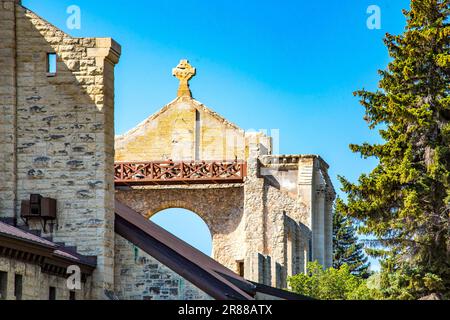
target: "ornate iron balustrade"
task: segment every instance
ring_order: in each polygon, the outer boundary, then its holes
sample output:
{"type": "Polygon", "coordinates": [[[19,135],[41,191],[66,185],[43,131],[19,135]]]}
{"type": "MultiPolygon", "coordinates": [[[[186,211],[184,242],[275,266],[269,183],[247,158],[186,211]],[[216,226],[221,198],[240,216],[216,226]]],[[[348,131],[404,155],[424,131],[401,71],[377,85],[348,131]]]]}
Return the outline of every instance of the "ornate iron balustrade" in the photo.
{"type": "Polygon", "coordinates": [[[247,166],[245,162],[241,161],[195,161],[189,162],[156,161],[152,162],[119,162],[115,163],[115,186],[149,185],[176,184],[203,184],[226,183],[242,183],[247,173],[247,166]]]}

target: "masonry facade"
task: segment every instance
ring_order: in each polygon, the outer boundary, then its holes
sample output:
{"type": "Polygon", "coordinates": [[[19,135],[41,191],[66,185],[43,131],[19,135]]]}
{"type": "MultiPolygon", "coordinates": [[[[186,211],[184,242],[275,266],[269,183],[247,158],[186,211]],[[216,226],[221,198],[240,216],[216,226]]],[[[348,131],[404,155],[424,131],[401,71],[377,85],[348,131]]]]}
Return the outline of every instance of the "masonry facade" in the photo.
{"type": "Polygon", "coordinates": [[[262,285],[286,289],[288,276],[305,271],[306,261],[317,260],[326,266],[331,265],[332,254],[331,231],[331,210],[335,195],[327,173],[328,165],[317,155],[273,155],[272,138],[262,133],[247,133],[193,98],[188,83],[196,72],[184,59],[172,73],[181,81],[177,98],[125,135],[114,137],[114,69],[120,58],[121,46],[109,38],[73,38],[21,5],[20,0],[0,0],[0,290],[0,298],[14,299],[15,279],[22,279],[22,299],[48,299],[54,287],[56,299],[219,299],[223,297],[254,299],[263,296],[292,298],[262,285]],[[114,162],[165,161],[181,161],[200,164],[206,161],[238,161],[246,164],[242,181],[226,183],[183,183],[117,187],[114,162]],[[213,237],[213,261],[195,251],[186,257],[186,247],[168,234],[134,217],[135,213],[146,220],[166,208],[185,208],[198,214],[207,224],[213,237]],[[41,219],[22,220],[23,202],[36,193],[57,200],[56,219],[43,224],[41,219]],[[66,287],[67,269],[70,264],[81,265],[83,272],[82,286],[74,293],[66,287]],[[127,214],[118,215],[117,200],[131,209],[127,214]],[[205,284],[195,275],[203,272],[211,282],[205,284]],[[53,55],[56,59],[55,71],[51,67],[53,55]]]}
{"type": "Polygon", "coordinates": [[[113,271],[114,257],[113,246],[114,186],[112,169],[114,153],[114,67],[120,55],[120,46],[109,38],[72,38],[21,5],[19,1],[1,0],[0,50],[2,74],[0,78],[1,109],[0,126],[0,217],[18,220],[21,200],[25,200],[35,191],[58,200],[58,217],[51,235],[55,241],[77,247],[81,253],[98,257],[98,267],[94,277],[94,296],[100,297],[104,289],[113,290],[113,271]],[[57,70],[55,74],[48,73],[48,57],[52,54],[57,54],[57,70]]]}
{"type": "Polygon", "coordinates": [[[156,259],[122,237],[117,235],[116,238],[116,265],[118,266],[115,270],[115,281],[116,293],[119,299],[126,300],[213,300],[210,296],[156,259]]]}
{"type": "Polygon", "coordinates": [[[332,205],[336,194],[328,174],[328,165],[317,155],[272,155],[273,139],[263,133],[246,132],[222,117],[192,97],[185,74],[195,75],[195,69],[183,59],[173,73],[181,80],[177,98],[124,135],[116,137],[116,162],[136,163],[142,161],[167,161],[175,163],[184,161],[186,165],[224,159],[230,162],[241,160],[246,163],[246,175],[241,183],[215,183],[192,185],[168,185],[127,186],[116,189],[116,198],[148,218],[166,208],[184,208],[198,214],[208,226],[213,239],[213,257],[219,262],[250,280],[280,288],[286,288],[288,276],[304,272],[308,261],[316,260],[328,268],[332,263],[332,205]],[[181,70],[182,77],[178,76],[177,70],[181,70]]]}

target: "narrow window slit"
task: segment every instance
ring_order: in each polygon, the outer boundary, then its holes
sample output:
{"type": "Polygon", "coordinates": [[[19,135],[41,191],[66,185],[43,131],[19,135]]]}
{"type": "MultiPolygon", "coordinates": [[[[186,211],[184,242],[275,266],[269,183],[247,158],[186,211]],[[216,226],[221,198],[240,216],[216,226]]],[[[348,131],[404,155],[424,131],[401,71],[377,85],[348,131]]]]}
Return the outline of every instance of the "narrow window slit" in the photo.
{"type": "Polygon", "coordinates": [[[22,300],[23,284],[23,276],[18,274],[16,274],[15,277],[14,289],[14,293],[16,300],[22,300]]]}
{"type": "Polygon", "coordinates": [[[56,300],[56,288],[51,286],[50,288],[49,286],[49,300],[56,300]]]}
{"type": "Polygon", "coordinates": [[[57,57],[56,53],[48,53],[47,56],[47,76],[55,76],[57,72],[57,57]]]}
{"type": "Polygon", "coordinates": [[[237,265],[238,273],[241,277],[244,277],[245,273],[245,268],[244,261],[237,261],[237,265]]]}

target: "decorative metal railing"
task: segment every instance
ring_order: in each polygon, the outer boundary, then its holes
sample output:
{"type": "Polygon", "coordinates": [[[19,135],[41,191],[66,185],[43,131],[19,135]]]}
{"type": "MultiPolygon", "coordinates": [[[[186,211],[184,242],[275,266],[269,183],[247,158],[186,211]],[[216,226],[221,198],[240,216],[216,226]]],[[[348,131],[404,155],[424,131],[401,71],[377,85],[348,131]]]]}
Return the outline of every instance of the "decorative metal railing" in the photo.
{"type": "Polygon", "coordinates": [[[230,183],[242,183],[247,173],[247,166],[245,162],[241,161],[184,161],[180,162],[168,161],[154,161],[152,162],[119,162],[115,163],[115,182],[116,186],[150,185],[175,184],[207,184],[230,183]]]}

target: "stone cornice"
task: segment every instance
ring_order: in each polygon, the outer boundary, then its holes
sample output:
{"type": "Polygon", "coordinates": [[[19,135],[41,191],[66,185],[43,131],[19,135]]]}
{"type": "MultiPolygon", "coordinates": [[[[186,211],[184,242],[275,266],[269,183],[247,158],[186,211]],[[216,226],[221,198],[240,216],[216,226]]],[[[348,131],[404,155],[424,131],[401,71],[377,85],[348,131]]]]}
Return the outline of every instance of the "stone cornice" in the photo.
{"type": "Polygon", "coordinates": [[[296,155],[270,155],[260,156],[259,159],[263,166],[278,165],[298,165],[299,161],[304,160],[311,159],[309,160],[319,159],[321,168],[328,170],[329,166],[319,155],[299,154],[296,155]]]}
{"type": "Polygon", "coordinates": [[[116,41],[111,38],[96,38],[96,48],[88,48],[87,51],[88,56],[97,58],[97,65],[102,65],[104,60],[110,61],[114,65],[118,63],[121,55],[121,47],[116,41]]]}

